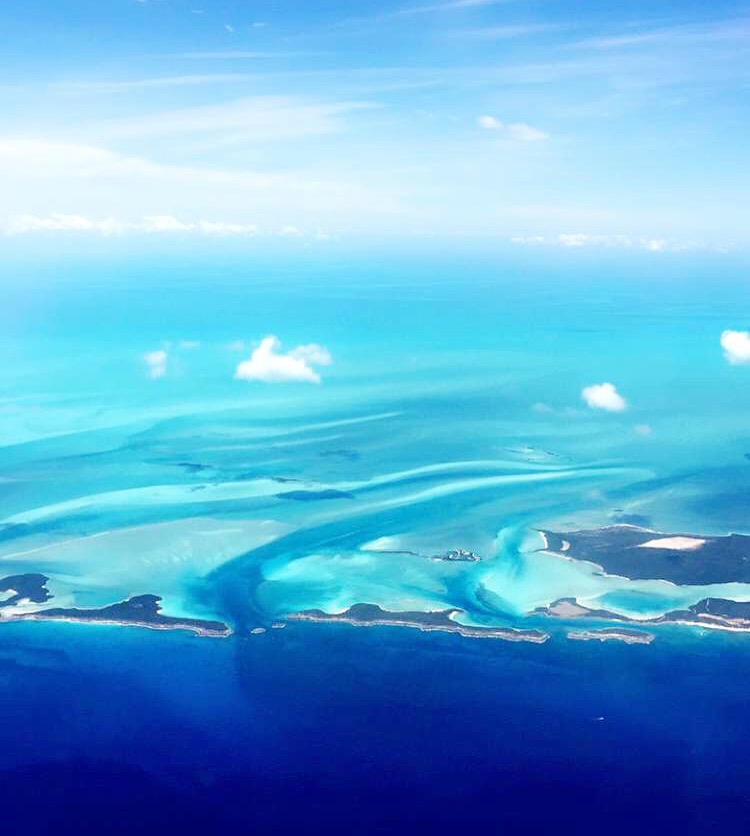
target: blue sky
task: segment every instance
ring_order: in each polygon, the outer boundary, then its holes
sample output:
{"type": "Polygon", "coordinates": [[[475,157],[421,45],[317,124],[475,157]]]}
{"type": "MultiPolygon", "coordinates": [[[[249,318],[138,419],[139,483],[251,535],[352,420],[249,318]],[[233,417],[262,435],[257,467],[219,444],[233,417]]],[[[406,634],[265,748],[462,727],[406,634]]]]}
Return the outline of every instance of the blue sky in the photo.
{"type": "Polygon", "coordinates": [[[33,248],[39,236],[276,237],[314,241],[395,238],[487,239],[527,247],[598,247],[648,250],[745,249],[749,245],[750,2],[588,2],[516,0],[404,0],[400,2],[225,2],[218,0],[7,0],[0,6],[0,106],[0,230],[33,248]]]}

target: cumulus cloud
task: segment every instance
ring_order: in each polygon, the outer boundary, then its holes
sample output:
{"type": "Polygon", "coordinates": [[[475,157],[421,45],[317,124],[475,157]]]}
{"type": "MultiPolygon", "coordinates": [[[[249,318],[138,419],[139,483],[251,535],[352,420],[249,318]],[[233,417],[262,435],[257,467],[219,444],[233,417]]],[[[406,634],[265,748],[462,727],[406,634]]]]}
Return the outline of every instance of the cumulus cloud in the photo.
{"type": "Polygon", "coordinates": [[[721,335],[720,341],[723,349],[725,358],[729,363],[734,365],[750,363],[750,332],[746,331],[725,330],[721,335]]]}
{"type": "Polygon", "coordinates": [[[152,351],[144,354],[143,359],[148,369],[149,378],[158,379],[166,376],[167,371],[168,357],[167,351],[163,349],[152,351]]]}
{"type": "Polygon", "coordinates": [[[625,400],[618,392],[615,386],[612,383],[606,382],[605,383],[597,384],[586,387],[582,390],[581,395],[583,399],[590,408],[603,410],[613,412],[619,412],[623,411],[627,408],[627,404],[625,400]]]}
{"type": "Polygon", "coordinates": [[[333,359],[327,349],[316,344],[301,345],[286,353],[280,353],[281,343],[276,337],[271,335],[264,338],[248,359],[238,365],[235,374],[236,379],[271,383],[292,382],[303,382],[320,383],[320,377],[313,365],[330,365],[333,359]]]}

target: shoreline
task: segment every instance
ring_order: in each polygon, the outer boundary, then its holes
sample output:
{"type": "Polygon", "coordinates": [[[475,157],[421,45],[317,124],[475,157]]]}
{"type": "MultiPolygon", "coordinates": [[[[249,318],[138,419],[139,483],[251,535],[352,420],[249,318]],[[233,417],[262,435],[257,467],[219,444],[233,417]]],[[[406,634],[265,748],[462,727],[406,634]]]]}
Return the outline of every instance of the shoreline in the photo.
{"type": "Polygon", "coordinates": [[[321,611],[305,611],[287,614],[287,620],[320,623],[339,623],[357,627],[369,627],[386,626],[418,629],[423,632],[439,632],[454,633],[467,638],[492,638],[505,641],[541,644],[549,640],[550,635],[540,630],[525,630],[517,628],[482,628],[463,625],[453,621],[451,616],[461,610],[456,609],[419,613],[410,613],[411,619],[404,614],[388,612],[376,605],[358,604],[338,614],[328,614],[321,611]],[[365,608],[368,615],[364,616],[365,608]]]}
{"type": "Polygon", "coordinates": [[[573,630],[567,631],[567,639],[574,641],[597,641],[601,642],[612,641],[618,641],[627,644],[651,644],[656,638],[655,634],[645,632],[610,629],[593,629],[573,630]]]}
{"type": "Polygon", "coordinates": [[[0,618],[0,625],[28,621],[50,622],[127,627],[134,627],[162,631],[186,631],[202,637],[217,638],[227,638],[233,635],[234,631],[229,627],[224,631],[213,630],[195,625],[185,624],[163,624],[140,621],[89,618],[68,616],[45,616],[42,612],[28,613],[0,618]]]}

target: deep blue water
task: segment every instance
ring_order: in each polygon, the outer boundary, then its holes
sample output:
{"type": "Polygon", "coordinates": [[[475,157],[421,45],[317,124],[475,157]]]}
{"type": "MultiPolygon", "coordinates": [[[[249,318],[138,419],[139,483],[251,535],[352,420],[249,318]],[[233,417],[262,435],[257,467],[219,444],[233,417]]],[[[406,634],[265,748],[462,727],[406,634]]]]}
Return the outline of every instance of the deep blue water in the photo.
{"type": "Polygon", "coordinates": [[[434,833],[471,831],[493,833],[577,832],[580,827],[610,833],[708,833],[722,827],[745,833],[748,822],[750,655],[742,638],[664,632],[654,646],[605,646],[554,641],[543,647],[471,640],[390,628],[366,629],[320,625],[296,625],[249,639],[209,640],[132,629],[41,624],[9,625],[0,634],[2,700],[0,805],[4,822],[21,822],[23,832],[137,832],[158,827],[162,832],[319,833],[434,833]]]}

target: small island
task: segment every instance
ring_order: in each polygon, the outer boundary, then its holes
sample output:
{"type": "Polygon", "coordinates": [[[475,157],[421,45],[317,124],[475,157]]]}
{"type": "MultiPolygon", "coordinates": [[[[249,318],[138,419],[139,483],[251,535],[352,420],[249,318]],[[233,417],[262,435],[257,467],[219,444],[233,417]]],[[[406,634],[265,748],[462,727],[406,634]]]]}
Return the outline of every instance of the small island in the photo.
{"type": "Polygon", "coordinates": [[[613,628],[606,628],[604,629],[576,630],[567,632],[567,639],[577,641],[619,641],[628,644],[649,644],[654,641],[655,636],[650,633],[632,630],[613,628]]]}
{"type": "Polygon", "coordinates": [[[229,636],[232,632],[228,626],[222,622],[198,619],[166,616],[161,613],[161,596],[146,594],[132,597],[124,601],[100,608],[53,608],[32,612],[3,615],[2,621],[7,623],[13,621],[64,621],[68,622],[110,624],[141,627],[162,630],[187,630],[202,636],[221,637],[229,636]]]}
{"type": "Polygon", "coordinates": [[[8,576],[0,579],[0,593],[5,593],[5,597],[0,599],[0,608],[13,607],[23,601],[34,603],[44,603],[52,597],[46,586],[48,579],[45,575],[36,573],[30,573],[8,576]]]}
{"type": "Polygon", "coordinates": [[[463,625],[454,620],[453,616],[461,612],[458,608],[428,612],[412,611],[397,612],[385,610],[375,604],[357,603],[340,613],[330,614],[318,609],[307,610],[287,615],[288,620],[334,623],[342,623],[357,626],[395,626],[416,628],[426,632],[435,631],[451,632],[465,637],[478,638],[493,638],[505,641],[543,643],[549,639],[549,634],[535,629],[520,629],[500,627],[479,627],[463,625]]]}
{"type": "Polygon", "coordinates": [[[732,600],[716,598],[705,598],[684,610],[672,611],[657,619],[653,619],[651,623],[669,623],[740,632],[750,632],[750,602],[737,602],[732,600]]]}
{"type": "MultiPolygon", "coordinates": [[[[691,626],[738,632],[750,632],[750,602],[738,602],[727,599],[715,598],[705,598],[683,610],[670,611],[661,616],[644,619],[637,619],[607,610],[590,608],[581,604],[574,598],[562,598],[545,607],[536,608],[531,614],[565,620],[592,620],[615,621],[642,626],[667,624],[691,626]]],[[[631,631],[618,628],[610,628],[616,633],[630,633],[631,631]]],[[[589,632],[605,632],[603,631],[585,631],[589,632]]]]}
{"type": "Polygon", "coordinates": [[[480,556],[474,552],[461,548],[450,550],[441,554],[433,555],[432,560],[467,562],[477,562],[481,560],[480,556]]]}

